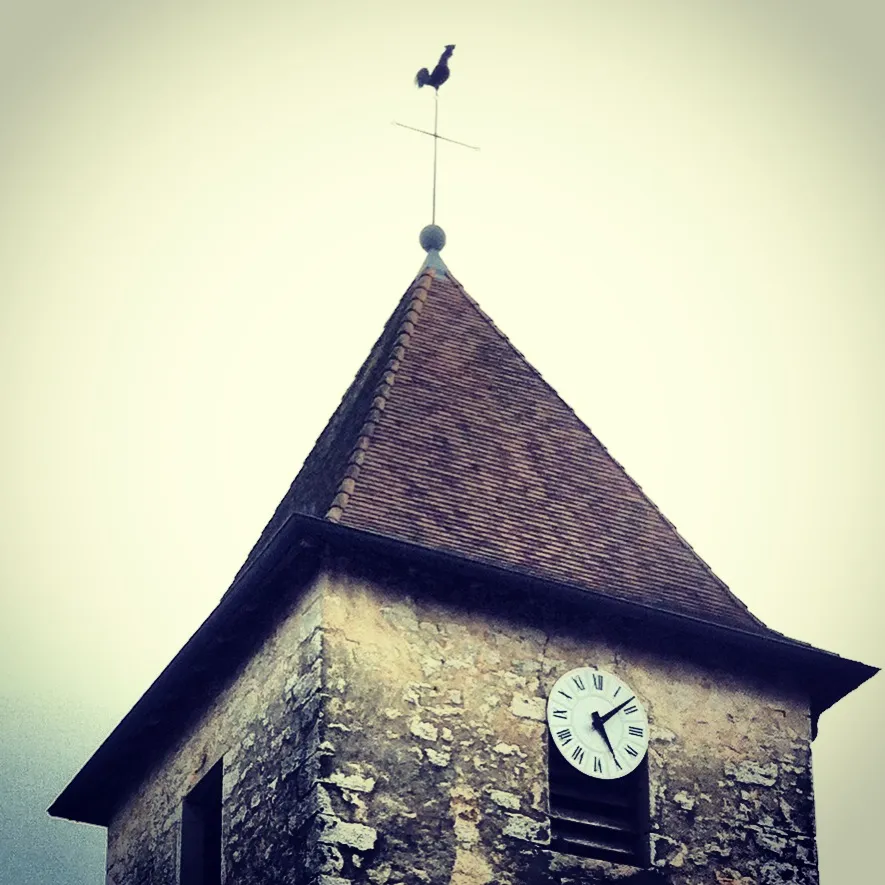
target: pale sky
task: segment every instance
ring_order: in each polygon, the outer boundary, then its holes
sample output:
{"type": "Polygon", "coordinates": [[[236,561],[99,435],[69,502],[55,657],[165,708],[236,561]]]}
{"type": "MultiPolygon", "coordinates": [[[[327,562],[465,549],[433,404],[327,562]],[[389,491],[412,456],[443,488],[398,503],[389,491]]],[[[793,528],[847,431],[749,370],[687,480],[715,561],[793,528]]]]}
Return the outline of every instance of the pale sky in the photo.
{"type": "MultiPolygon", "coordinates": [[[[415,90],[411,78],[453,41],[452,78],[440,93],[440,132],[482,149],[441,146],[437,219],[450,238],[443,256],[453,273],[748,607],[776,630],[869,664],[885,664],[881,587],[885,445],[883,284],[885,280],[885,9],[880,0],[790,3],[723,2],[365,3],[88,0],[0,0],[0,390],[5,414],[0,619],[0,885],[103,882],[104,831],[47,818],[44,810],[220,599],[423,258],[416,236],[430,215],[431,139],[390,125],[433,126],[433,93],[415,90]]],[[[885,770],[878,739],[885,722],[885,678],[880,675],[824,715],[813,751],[822,885],[863,880],[879,869],[885,770]]]]}

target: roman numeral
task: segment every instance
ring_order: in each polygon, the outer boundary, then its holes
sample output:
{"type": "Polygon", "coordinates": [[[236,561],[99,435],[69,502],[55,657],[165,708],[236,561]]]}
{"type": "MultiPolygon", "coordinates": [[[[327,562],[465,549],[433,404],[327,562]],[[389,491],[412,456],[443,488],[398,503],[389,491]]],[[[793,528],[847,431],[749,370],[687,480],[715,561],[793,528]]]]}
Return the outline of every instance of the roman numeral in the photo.
{"type": "Polygon", "coordinates": [[[583,691],[585,689],[585,685],[583,681],[580,676],[575,676],[571,678],[579,690],[583,691]]]}
{"type": "Polygon", "coordinates": [[[599,756],[594,756],[593,767],[593,771],[596,772],[602,773],[603,769],[601,760],[599,756]]]}
{"type": "Polygon", "coordinates": [[[572,734],[570,730],[568,728],[559,730],[556,734],[564,746],[570,743],[572,739],[572,734]]]}
{"type": "Polygon", "coordinates": [[[572,699],[572,696],[570,695],[564,691],[558,689],[558,693],[570,700],[572,699]]]}
{"type": "Polygon", "coordinates": [[[634,736],[639,737],[643,737],[644,731],[642,727],[630,725],[628,729],[629,733],[634,736]]]}
{"type": "Polygon", "coordinates": [[[585,753],[584,749],[580,746],[576,746],[572,753],[572,759],[581,764],[583,760],[585,753]]]}
{"type": "Polygon", "coordinates": [[[598,691],[602,691],[604,679],[602,675],[595,672],[592,677],[593,685],[594,689],[598,691]]]}
{"type": "Polygon", "coordinates": [[[639,752],[630,745],[626,745],[625,749],[628,754],[633,757],[637,757],[639,752]]]}
{"type": "Polygon", "coordinates": [[[616,698],[622,688],[622,686],[618,686],[617,690],[614,692],[613,697],[614,698],[616,698]]]}
{"type": "Polygon", "coordinates": [[[563,719],[568,719],[568,711],[565,709],[553,709],[553,717],[563,719]]]}
{"type": "Polygon", "coordinates": [[[638,712],[638,707],[635,705],[630,705],[629,707],[625,708],[624,713],[627,715],[638,712]]]}

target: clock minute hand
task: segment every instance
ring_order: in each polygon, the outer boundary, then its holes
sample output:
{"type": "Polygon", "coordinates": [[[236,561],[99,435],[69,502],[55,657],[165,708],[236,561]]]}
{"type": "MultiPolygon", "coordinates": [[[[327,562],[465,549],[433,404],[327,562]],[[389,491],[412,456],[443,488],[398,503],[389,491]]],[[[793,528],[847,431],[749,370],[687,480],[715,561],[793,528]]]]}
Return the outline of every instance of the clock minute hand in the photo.
{"type": "Polygon", "coordinates": [[[598,712],[594,711],[591,717],[593,728],[600,733],[604,741],[612,756],[615,763],[620,770],[621,766],[617,759],[615,752],[606,731],[604,726],[602,717],[599,716],[598,712]]]}
{"type": "MultiPolygon", "coordinates": [[[[604,715],[599,718],[599,722],[603,724],[615,715],[628,704],[636,698],[632,696],[604,715]]],[[[598,713],[594,715],[598,716],[598,713]]]]}

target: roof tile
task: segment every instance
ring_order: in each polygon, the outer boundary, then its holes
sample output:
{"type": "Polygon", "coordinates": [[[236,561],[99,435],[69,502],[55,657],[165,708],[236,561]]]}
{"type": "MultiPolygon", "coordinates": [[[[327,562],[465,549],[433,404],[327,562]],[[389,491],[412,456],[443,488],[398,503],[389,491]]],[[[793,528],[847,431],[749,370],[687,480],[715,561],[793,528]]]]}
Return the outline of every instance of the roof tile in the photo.
{"type": "Polygon", "coordinates": [[[254,558],[291,511],[321,516],[344,525],[541,577],[688,614],[713,622],[767,633],[766,629],[710,570],[598,440],[449,274],[427,269],[407,291],[249,558],[254,558]]]}

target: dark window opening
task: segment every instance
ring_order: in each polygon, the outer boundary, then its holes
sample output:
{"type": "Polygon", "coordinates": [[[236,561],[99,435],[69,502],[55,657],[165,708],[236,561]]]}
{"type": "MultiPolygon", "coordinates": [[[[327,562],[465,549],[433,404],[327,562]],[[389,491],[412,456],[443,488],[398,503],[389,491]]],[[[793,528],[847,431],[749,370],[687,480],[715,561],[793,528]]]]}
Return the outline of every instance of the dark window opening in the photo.
{"type": "Polygon", "coordinates": [[[180,885],[221,885],[221,824],[222,802],[222,763],[220,759],[188,795],[183,802],[182,812],[180,885]]]}
{"type": "Polygon", "coordinates": [[[551,848],[566,853],[642,867],[649,864],[648,839],[648,779],[647,758],[630,774],[614,780],[603,780],[589,777],[576,769],[565,760],[553,741],[549,739],[548,744],[551,833],[551,848]]]}

